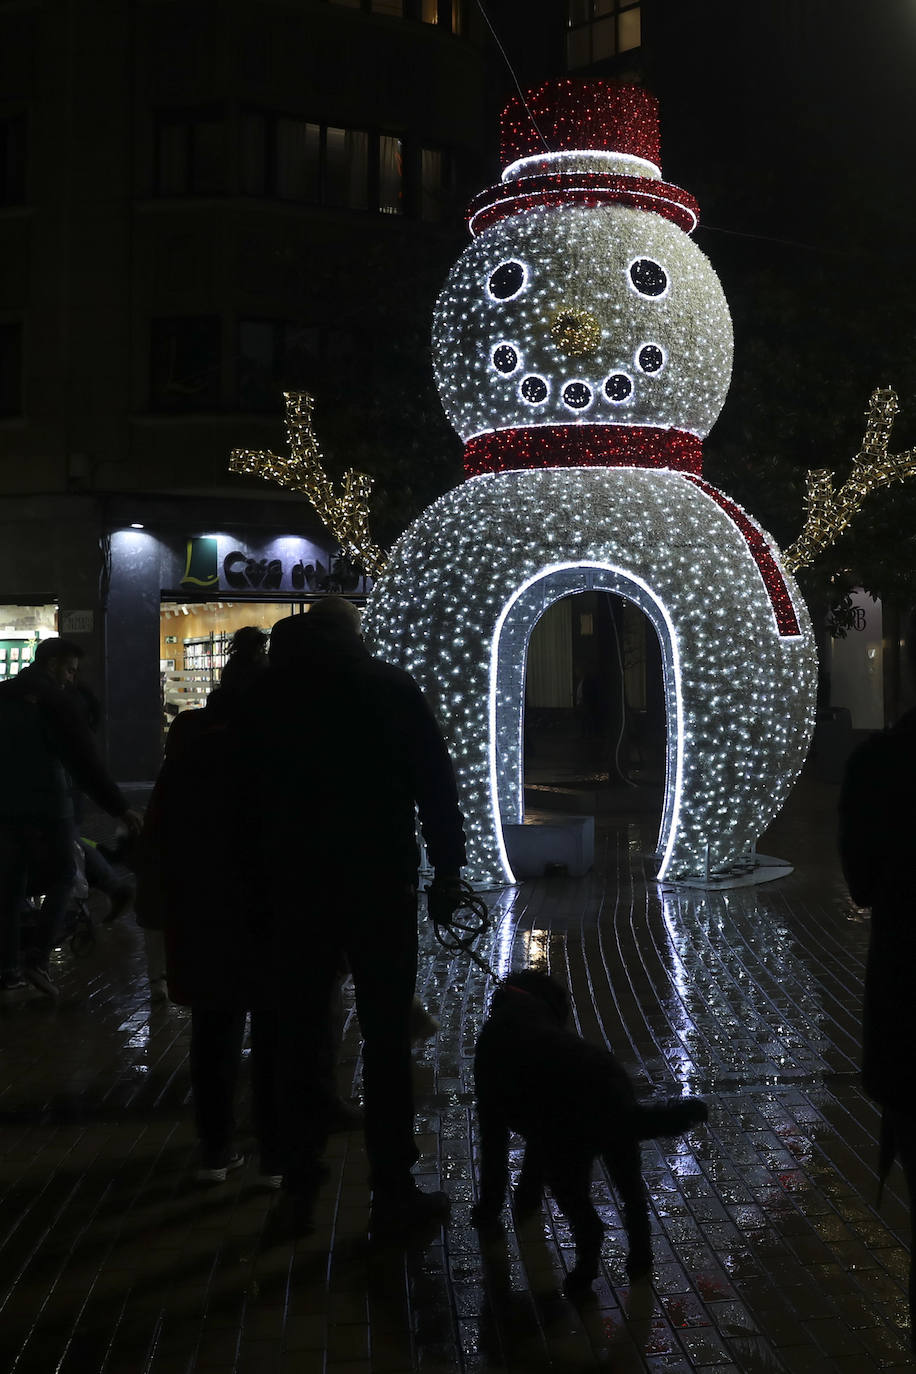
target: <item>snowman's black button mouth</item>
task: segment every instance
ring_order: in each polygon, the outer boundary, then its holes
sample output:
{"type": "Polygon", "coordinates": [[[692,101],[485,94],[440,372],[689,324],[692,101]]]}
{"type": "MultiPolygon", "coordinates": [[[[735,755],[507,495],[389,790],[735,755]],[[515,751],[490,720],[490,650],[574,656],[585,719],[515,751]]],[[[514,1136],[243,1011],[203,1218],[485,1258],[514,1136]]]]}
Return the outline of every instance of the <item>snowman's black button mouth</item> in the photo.
{"type": "Polygon", "coordinates": [[[509,344],[503,343],[495,348],[492,355],[493,366],[499,372],[505,375],[510,375],[519,367],[519,358],[516,349],[509,344]]]}
{"type": "Polygon", "coordinates": [[[572,409],[583,409],[590,405],[593,398],[592,389],[583,382],[575,381],[567,384],[563,389],[562,396],[564,404],[572,409]]]}
{"type": "Polygon", "coordinates": [[[664,352],[659,345],[650,343],[640,348],[637,359],[638,365],[642,371],[648,374],[653,374],[661,370],[664,364],[665,358],[664,352]]]}
{"type": "Polygon", "coordinates": [[[532,375],[524,378],[519,387],[519,392],[523,400],[531,404],[539,404],[547,398],[549,388],[542,378],[532,375]]]}
{"type": "Polygon", "coordinates": [[[630,378],[624,373],[617,373],[612,375],[605,381],[604,388],[605,394],[612,403],[619,404],[627,400],[633,392],[633,384],[630,378]]]}

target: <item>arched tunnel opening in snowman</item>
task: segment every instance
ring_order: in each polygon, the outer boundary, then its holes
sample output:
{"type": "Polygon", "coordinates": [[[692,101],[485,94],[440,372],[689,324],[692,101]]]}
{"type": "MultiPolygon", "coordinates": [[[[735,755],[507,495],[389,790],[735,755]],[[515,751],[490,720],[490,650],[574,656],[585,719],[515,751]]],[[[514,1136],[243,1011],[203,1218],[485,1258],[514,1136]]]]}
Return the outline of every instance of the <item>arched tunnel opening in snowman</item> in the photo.
{"type": "Polygon", "coordinates": [[[661,653],[657,634],[643,611],[632,601],[607,591],[589,590],[553,602],[533,628],[527,650],[523,729],[525,814],[543,810],[593,811],[602,816],[638,813],[646,824],[658,823],[664,796],[667,727],[661,653]]]}
{"type": "Polygon", "coordinates": [[[511,854],[519,842],[519,829],[541,812],[565,812],[577,815],[638,813],[644,846],[660,858],[663,839],[670,832],[677,799],[679,710],[675,641],[663,605],[639,577],[610,565],[587,562],[550,566],[517,590],[502,612],[495,637],[491,679],[494,790],[504,841],[511,854]],[[538,706],[546,698],[567,702],[566,706],[538,706]]]}

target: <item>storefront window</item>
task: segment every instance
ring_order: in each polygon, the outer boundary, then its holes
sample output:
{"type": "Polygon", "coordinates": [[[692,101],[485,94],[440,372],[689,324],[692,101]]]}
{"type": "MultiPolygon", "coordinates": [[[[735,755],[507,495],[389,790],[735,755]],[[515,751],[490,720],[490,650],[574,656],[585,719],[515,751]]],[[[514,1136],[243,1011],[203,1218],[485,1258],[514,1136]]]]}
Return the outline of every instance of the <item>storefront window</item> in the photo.
{"type": "Polygon", "coordinates": [[[33,660],[35,650],[40,640],[57,635],[58,607],[53,604],[38,605],[0,605],[0,681],[13,677],[33,660]]]}
{"type": "Polygon", "coordinates": [[[164,732],[179,713],[204,706],[208,695],[218,684],[232,638],[236,631],[246,626],[254,626],[269,633],[275,623],[298,611],[307,612],[307,603],[288,601],[242,601],[212,600],[200,602],[164,601],[160,607],[160,635],[159,660],[164,732]]]}
{"type": "Polygon", "coordinates": [[[210,691],[217,685],[233,633],[244,626],[253,625],[268,632],[277,621],[290,614],[292,608],[289,603],[212,601],[200,603],[165,602],[160,607],[160,677],[162,690],[163,724],[166,730],[178,713],[203,706],[210,691]]]}

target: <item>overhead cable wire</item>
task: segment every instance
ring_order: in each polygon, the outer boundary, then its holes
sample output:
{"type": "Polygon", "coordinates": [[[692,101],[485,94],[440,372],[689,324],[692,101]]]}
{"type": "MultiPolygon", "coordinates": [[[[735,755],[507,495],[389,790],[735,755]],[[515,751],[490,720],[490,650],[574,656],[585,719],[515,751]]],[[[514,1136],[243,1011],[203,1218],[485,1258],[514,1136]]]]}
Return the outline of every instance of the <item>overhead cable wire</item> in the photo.
{"type": "Polygon", "coordinates": [[[552,151],[531,110],[515,71],[497,32],[482,1],[476,0],[477,5],[505,62],[518,92],[522,104],[534,129],[541,141],[547,154],[552,151]]]}

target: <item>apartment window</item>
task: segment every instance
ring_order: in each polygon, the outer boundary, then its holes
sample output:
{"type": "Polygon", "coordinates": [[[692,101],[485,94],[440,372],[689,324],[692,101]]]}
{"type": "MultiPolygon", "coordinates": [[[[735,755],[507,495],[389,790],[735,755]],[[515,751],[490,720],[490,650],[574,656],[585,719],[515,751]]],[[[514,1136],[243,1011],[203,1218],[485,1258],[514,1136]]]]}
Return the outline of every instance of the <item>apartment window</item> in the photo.
{"type": "Polygon", "coordinates": [[[367,13],[382,14],[391,17],[419,21],[440,26],[455,34],[461,34],[464,30],[464,0],[329,0],[329,3],[348,8],[359,9],[367,13]]]}
{"type": "Polygon", "coordinates": [[[453,189],[451,157],[444,149],[420,148],[419,171],[419,213],[422,220],[429,222],[441,222],[446,216],[446,212],[450,208],[453,189]]]}
{"type": "Polygon", "coordinates": [[[151,337],[151,368],[150,405],[154,411],[177,412],[209,411],[218,408],[220,399],[221,324],[218,317],[203,316],[159,319],[152,322],[151,337]]]}
{"type": "Polygon", "coordinates": [[[26,116],[14,116],[0,119],[0,205],[10,206],[24,203],[26,199],[26,116]]]}
{"type": "Polygon", "coordinates": [[[319,125],[287,117],[279,117],[273,130],[272,151],[274,156],[273,177],[277,197],[287,200],[314,201],[320,199],[321,171],[321,130],[319,125]]]}
{"type": "Polygon", "coordinates": [[[323,203],[342,208],[369,209],[369,136],[366,132],[328,126],[324,130],[323,160],[324,172],[323,203]]]}
{"type": "Polygon", "coordinates": [[[629,0],[569,0],[567,50],[567,63],[570,70],[606,61],[638,48],[641,44],[641,25],[640,4],[629,0]]]}
{"type": "Polygon", "coordinates": [[[394,136],[317,123],[264,111],[246,111],[241,122],[240,182],[243,193],[334,207],[402,214],[403,159],[401,141],[394,136]]]}
{"type": "Polygon", "coordinates": [[[384,135],[379,138],[379,209],[382,213],[395,214],[403,214],[403,164],[401,139],[384,135]]]}
{"type": "Polygon", "coordinates": [[[238,405],[241,410],[276,412],[282,407],[282,391],[311,389],[321,384],[323,378],[330,377],[339,381],[353,362],[355,339],[348,331],[282,320],[261,318],[240,320],[238,326],[238,405]]]}
{"type": "Polygon", "coordinates": [[[282,404],[282,391],[304,389],[312,382],[320,351],[320,334],[317,327],[304,326],[283,320],[259,319],[240,320],[238,327],[238,403],[241,410],[276,412],[282,404]]]}
{"type": "Polygon", "coordinates": [[[160,112],[157,119],[156,132],[156,192],[163,196],[210,196],[224,194],[227,189],[225,123],[222,111],[203,109],[160,112]]]}
{"type": "Polygon", "coordinates": [[[420,12],[418,16],[425,23],[437,24],[454,34],[459,35],[464,32],[464,5],[463,0],[420,0],[420,12]]]}
{"type": "Polygon", "coordinates": [[[17,322],[0,323],[0,417],[19,416],[22,412],[22,335],[21,324],[17,322]]]}

